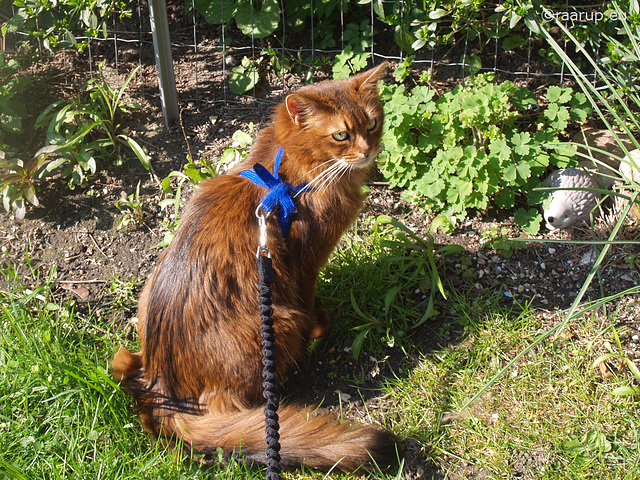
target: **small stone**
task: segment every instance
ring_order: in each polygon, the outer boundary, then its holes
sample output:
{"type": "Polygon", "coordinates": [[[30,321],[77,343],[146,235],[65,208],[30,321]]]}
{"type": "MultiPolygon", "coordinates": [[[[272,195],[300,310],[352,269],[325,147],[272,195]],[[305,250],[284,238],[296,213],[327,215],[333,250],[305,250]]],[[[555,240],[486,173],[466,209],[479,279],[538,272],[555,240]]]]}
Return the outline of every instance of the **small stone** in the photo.
{"type": "Polygon", "coordinates": [[[518,292],[521,293],[525,291],[525,287],[523,285],[519,285],[518,288],[518,292]]]}
{"type": "Polygon", "coordinates": [[[640,336],[636,334],[637,335],[633,335],[631,338],[634,343],[640,343],[640,336]]]}
{"type": "Polygon", "coordinates": [[[550,255],[554,255],[556,253],[556,249],[552,247],[549,247],[548,251],[550,255]]]}

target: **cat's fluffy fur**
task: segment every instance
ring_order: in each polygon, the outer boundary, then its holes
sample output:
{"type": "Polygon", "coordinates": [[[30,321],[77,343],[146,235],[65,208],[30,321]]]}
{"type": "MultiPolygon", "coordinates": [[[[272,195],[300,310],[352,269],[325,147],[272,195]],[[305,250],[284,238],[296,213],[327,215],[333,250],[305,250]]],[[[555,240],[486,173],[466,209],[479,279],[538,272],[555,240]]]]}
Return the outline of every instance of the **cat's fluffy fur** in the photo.
{"type": "MultiPolygon", "coordinates": [[[[266,191],[237,174],[259,162],[272,172],[278,147],[285,147],[279,176],[289,184],[309,183],[310,188],[295,198],[296,212],[288,239],[283,239],[275,213],[268,218],[268,245],[272,253],[275,276],[273,291],[277,363],[279,376],[291,370],[302,357],[307,340],[326,333],[329,322],[323,310],[315,307],[316,280],[341,236],[358,214],[363,204],[362,182],[379,151],[383,115],[377,93],[377,84],[386,71],[386,64],[347,79],[323,82],[301,88],[276,107],[272,123],[259,134],[246,160],[226,174],[202,183],[186,207],[175,238],[165,251],[139,299],[138,325],[142,351],[134,354],[121,347],[114,358],[112,370],[124,389],[134,397],[145,429],[176,444],[181,441],[198,454],[214,454],[219,446],[228,454],[239,451],[251,461],[264,462],[265,439],[261,391],[261,345],[257,301],[256,250],[259,238],[255,210],[266,191]]],[[[282,466],[289,469],[303,464],[322,469],[337,468],[347,471],[372,464],[391,465],[397,458],[394,437],[383,429],[340,422],[328,415],[314,415],[309,409],[286,405],[279,410],[282,466]]]]}

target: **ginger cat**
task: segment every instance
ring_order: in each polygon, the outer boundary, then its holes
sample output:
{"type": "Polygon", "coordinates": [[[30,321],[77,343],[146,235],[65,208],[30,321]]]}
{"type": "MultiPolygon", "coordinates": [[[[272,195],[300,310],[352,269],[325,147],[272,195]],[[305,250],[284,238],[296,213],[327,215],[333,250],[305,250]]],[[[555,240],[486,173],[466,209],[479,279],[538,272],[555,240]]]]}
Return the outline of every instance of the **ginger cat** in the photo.
{"type": "MultiPolygon", "coordinates": [[[[254,212],[268,191],[238,174],[258,163],[274,172],[274,160],[280,147],[285,149],[278,176],[289,185],[307,184],[303,191],[292,197],[296,210],[286,240],[275,213],[268,218],[268,245],[272,254],[275,282],[272,287],[278,376],[294,368],[303,355],[308,340],[325,334],[330,323],[323,310],[315,307],[316,282],[335,245],[360,212],[364,200],[362,185],[379,152],[383,115],[376,88],[386,71],[386,63],[347,79],[326,81],[299,89],[275,108],[273,120],[258,136],[246,160],[225,174],[202,183],[186,206],[174,240],[164,252],[140,296],[138,318],[141,352],[132,353],[122,347],[114,357],[112,370],[124,390],[134,397],[144,428],[154,436],[182,441],[197,454],[216,456],[217,446],[229,454],[240,451],[248,461],[264,463],[265,440],[261,388],[261,339],[257,303],[256,248],[258,244],[258,223],[254,212]]],[[[279,408],[282,468],[289,469],[305,464],[314,468],[350,471],[376,464],[382,467],[397,463],[395,436],[377,427],[342,423],[328,415],[314,415],[310,409],[291,405],[279,408]]]]}

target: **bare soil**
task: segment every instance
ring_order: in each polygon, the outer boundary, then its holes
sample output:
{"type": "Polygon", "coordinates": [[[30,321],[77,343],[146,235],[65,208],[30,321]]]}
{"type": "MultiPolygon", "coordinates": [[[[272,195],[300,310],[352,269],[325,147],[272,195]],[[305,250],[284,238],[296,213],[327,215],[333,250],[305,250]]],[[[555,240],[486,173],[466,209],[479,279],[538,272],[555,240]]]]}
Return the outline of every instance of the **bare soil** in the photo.
{"type": "MultiPolygon", "coordinates": [[[[53,182],[39,187],[41,207],[29,209],[25,220],[17,223],[11,214],[0,213],[1,265],[18,264],[22,282],[32,286],[34,272],[42,278],[54,267],[57,271],[57,296],[76,300],[80,312],[92,312],[103,320],[105,329],[125,329],[136,314],[133,302],[116,309],[110,307],[119,295],[109,286],[112,279],[135,282],[135,295],[154,267],[161,250],[152,248],[162,241],[173,212],[159,208],[163,194],[158,181],[185,164],[189,155],[215,160],[230,143],[232,134],[239,129],[248,130],[251,121],[258,129],[268,121],[271,109],[285,93],[302,84],[299,76],[277,77],[268,73],[253,96],[236,97],[224,88],[223,62],[227,73],[233,62],[212,51],[174,53],[175,72],[181,98],[182,124],[165,129],[155,89],[153,56],[148,45],[134,55],[123,48],[115,64],[112,46],[95,47],[92,61],[106,60],[104,71],[108,79],[121,83],[128,72],[140,63],[142,73],[129,92],[129,98],[143,106],[123,121],[130,133],[144,145],[152,159],[153,175],[143,169],[133,157],[124,167],[105,166],[84,188],[71,189],[53,182]],[[140,180],[144,220],[118,229],[123,214],[114,206],[121,196],[134,193],[140,180]]],[[[550,327],[560,318],[557,313],[571,305],[595,259],[593,247],[553,243],[531,243],[506,254],[491,247],[492,229],[512,238],[522,235],[513,222],[513,212],[492,210],[487,212],[475,212],[450,234],[437,233],[437,245],[461,244],[464,254],[447,262],[443,276],[450,287],[471,296],[497,295],[505,305],[530,303],[545,317],[550,327]]],[[[393,414],[393,406],[367,392],[395,370],[411,367],[420,353],[460,342],[461,334],[455,329],[442,329],[445,324],[455,325],[456,313],[442,304],[442,315],[425,325],[414,337],[415,357],[403,358],[393,351],[385,363],[363,354],[357,363],[348,355],[341,354],[337,365],[329,366],[331,348],[315,349],[313,360],[291,378],[286,388],[289,396],[297,401],[311,403],[322,401],[325,408],[339,409],[338,391],[348,396],[347,416],[358,418],[365,414],[360,395],[377,414],[393,414]],[[348,382],[328,378],[327,371],[334,369],[369,372],[359,391],[348,382]]],[[[614,247],[599,273],[599,284],[590,285],[586,298],[595,299],[619,292],[640,283],[638,246],[614,247]]],[[[73,92],[64,82],[79,86],[88,78],[87,54],[64,58],[56,57],[34,83],[43,105],[73,92]]],[[[432,217],[401,200],[399,192],[390,189],[374,176],[363,216],[391,215],[425,236],[432,217]]],[[[623,343],[631,356],[640,357],[640,306],[628,298],[616,302],[618,327],[624,327],[623,343]]],[[[445,478],[445,465],[435,465],[424,458],[428,447],[408,440],[406,451],[406,478],[445,478]]],[[[549,451],[524,452],[514,466],[514,478],[535,478],[552,459],[549,451]]],[[[585,229],[568,232],[545,232],[538,237],[592,239],[592,231],[585,229]]],[[[486,473],[470,467],[466,471],[449,472],[448,478],[486,478],[486,473]]],[[[458,81],[445,69],[440,70],[439,83],[443,89],[458,81]]],[[[638,238],[638,225],[626,225],[623,234],[628,238],[638,238]]],[[[609,229],[603,221],[596,235],[603,239],[609,229]]],[[[32,138],[34,146],[41,139],[32,138]]],[[[331,346],[331,333],[326,341],[331,346]]]]}

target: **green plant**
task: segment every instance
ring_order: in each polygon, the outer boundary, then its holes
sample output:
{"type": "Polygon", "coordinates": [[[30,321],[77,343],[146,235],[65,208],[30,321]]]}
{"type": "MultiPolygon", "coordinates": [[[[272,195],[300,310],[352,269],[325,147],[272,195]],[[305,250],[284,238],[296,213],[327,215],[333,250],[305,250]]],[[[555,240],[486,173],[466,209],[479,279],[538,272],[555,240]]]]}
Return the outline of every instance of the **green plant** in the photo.
{"type": "Polygon", "coordinates": [[[243,94],[253,89],[259,80],[258,70],[257,66],[264,56],[261,56],[258,60],[254,61],[246,56],[242,58],[241,64],[232,69],[229,78],[229,89],[236,94],[243,94]]]}
{"type": "Polygon", "coordinates": [[[4,143],[7,134],[15,135],[24,133],[24,129],[23,120],[27,114],[22,101],[20,101],[19,96],[31,82],[28,78],[24,76],[16,75],[20,68],[20,64],[15,59],[5,60],[4,54],[0,53],[0,148],[4,143]]]}
{"type": "MultiPolygon", "coordinates": [[[[558,151],[548,146],[567,126],[570,120],[585,121],[590,112],[584,95],[572,93],[570,89],[551,86],[546,95],[547,107],[537,115],[537,99],[533,93],[508,81],[495,86],[489,73],[472,77],[463,85],[436,98],[434,92],[423,86],[415,87],[410,93],[401,85],[385,85],[380,96],[384,102],[385,120],[383,139],[385,149],[380,156],[380,170],[394,187],[401,187],[405,198],[435,212],[443,212],[450,216],[464,217],[469,209],[486,209],[491,201],[501,208],[512,208],[522,191],[531,206],[541,202],[543,197],[532,189],[540,184],[540,177],[550,165],[562,168],[575,162],[567,150],[558,151]]],[[[516,222],[529,233],[536,233],[541,220],[540,214],[533,209],[517,211],[516,222]]]]}
{"type": "Polygon", "coordinates": [[[272,34],[279,27],[281,16],[281,10],[278,0],[223,0],[219,1],[195,0],[193,4],[196,10],[211,24],[222,24],[234,21],[243,34],[255,38],[263,38],[272,34]]]}
{"type": "Polygon", "coordinates": [[[60,48],[68,48],[73,47],[82,50],[88,45],[90,38],[99,36],[101,32],[106,39],[107,33],[107,23],[114,14],[119,14],[120,18],[131,16],[131,9],[127,2],[123,0],[107,1],[99,0],[13,0],[13,15],[9,20],[2,24],[1,31],[2,36],[17,32],[24,32],[28,34],[25,41],[37,40],[48,52],[54,52],[60,48]],[[88,38],[80,41],[75,37],[79,30],[88,38]]]}
{"type": "Polygon", "coordinates": [[[117,224],[116,229],[120,229],[127,226],[132,223],[143,223],[144,217],[143,203],[140,199],[140,188],[141,182],[139,181],[136,188],[136,191],[128,196],[123,192],[121,196],[116,203],[116,207],[123,215],[117,224]]]}
{"type": "Polygon", "coordinates": [[[368,60],[371,55],[369,52],[361,53],[356,53],[351,46],[347,46],[341,53],[335,56],[334,64],[332,69],[334,79],[340,79],[347,78],[365,68],[366,68],[368,60]]]}
{"type": "MultiPolygon", "coordinates": [[[[435,302],[439,294],[447,299],[445,286],[440,276],[440,272],[447,257],[461,253],[462,247],[455,244],[437,248],[431,235],[426,238],[417,235],[399,221],[382,214],[372,223],[372,234],[362,238],[358,237],[350,238],[345,246],[337,251],[334,259],[322,274],[318,293],[328,309],[347,321],[355,336],[351,342],[352,354],[357,359],[363,350],[376,351],[382,346],[403,348],[409,345],[408,338],[422,325],[437,314],[435,302]],[[369,260],[364,263],[360,260],[364,254],[369,260]]],[[[449,220],[442,216],[434,219],[429,232],[434,233],[438,228],[446,230],[451,227],[449,220]]]]}
{"type": "Polygon", "coordinates": [[[496,251],[501,253],[504,258],[511,258],[515,250],[526,247],[524,243],[514,240],[508,239],[508,230],[504,227],[499,230],[495,225],[492,225],[490,230],[483,232],[481,240],[484,247],[489,247],[496,251]]]}
{"type": "Polygon", "coordinates": [[[20,159],[7,159],[4,152],[0,151],[0,168],[2,172],[0,175],[0,188],[2,189],[3,203],[4,207],[7,212],[14,210],[16,219],[20,220],[24,218],[26,211],[26,201],[35,206],[39,206],[39,201],[36,194],[36,184],[44,175],[46,171],[47,165],[52,160],[48,158],[62,147],[60,146],[48,146],[41,149],[28,161],[24,162],[20,159]]]}
{"type": "Polygon", "coordinates": [[[141,285],[142,282],[138,280],[132,275],[130,280],[122,280],[115,272],[106,283],[106,293],[108,297],[107,304],[111,310],[135,310],[137,303],[137,299],[135,293],[136,288],[141,285]]]}
{"type": "Polygon", "coordinates": [[[121,120],[131,109],[139,108],[139,105],[124,103],[122,98],[127,87],[139,69],[139,66],[131,72],[118,90],[114,90],[104,77],[91,79],[85,86],[86,98],[77,97],[69,101],[56,101],[42,112],[36,120],[35,129],[47,127],[46,135],[48,143],[52,145],[67,145],[55,162],[50,163],[47,168],[49,174],[59,170],[62,177],[67,179],[70,188],[84,184],[88,175],[96,173],[98,162],[110,159],[114,165],[122,165],[125,160],[122,147],[126,146],[132,151],[146,169],[150,169],[150,160],[144,150],[130,135],[127,129],[122,127],[121,120]],[[80,137],[87,140],[70,142],[70,138],[80,137]]]}
{"type": "MultiPolygon", "coordinates": [[[[604,345],[608,352],[601,355],[593,362],[592,367],[595,368],[602,364],[606,365],[609,360],[616,360],[618,364],[618,370],[626,367],[635,379],[640,383],[640,371],[632,359],[627,356],[621,342],[618,331],[613,324],[610,329],[616,348],[614,348],[609,341],[605,341],[604,345]]],[[[623,386],[613,389],[612,394],[617,396],[626,395],[640,395],[640,386],[623,386]]]]}

